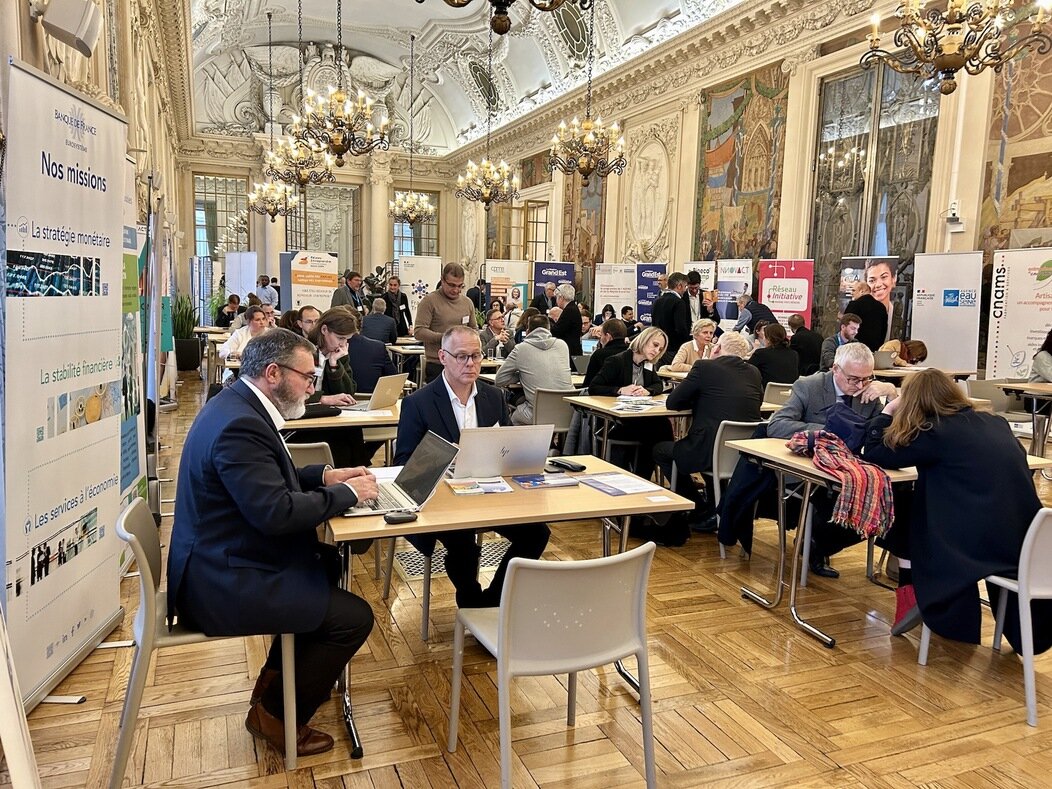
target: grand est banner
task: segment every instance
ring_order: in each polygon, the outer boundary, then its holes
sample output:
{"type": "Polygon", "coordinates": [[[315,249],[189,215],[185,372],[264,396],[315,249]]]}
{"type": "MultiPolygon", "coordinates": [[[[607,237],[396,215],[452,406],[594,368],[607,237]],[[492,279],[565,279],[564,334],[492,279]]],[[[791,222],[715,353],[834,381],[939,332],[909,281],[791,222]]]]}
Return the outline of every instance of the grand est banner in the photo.
{"type": "Polygon", "coordinates": [[[529,300],[535,296],[544,293],[546,282],[554,282],[557,286],[563,284],[575,285],[576,264],[572,262],[554,261],[534,261],[533,266],[533,290],[529,300]]]}
{"type": "Polygon", "coordinates": [[[1028,378],[1033,358],[1040,348],[1052,325],[1052,248],[1030,248],[994,251],[986,364],[986,378],[1028,378]]]}
{"type": "Polygon", "coordinates": [[[764,259],[759,261],[758,270],[758,290],[757,301],[767,306],[783,326],[787,326],[788,318],[794,314],[800,314],[804,319],[806,327],[810,327],[813,293],[814,260],[772,260],[764,259]]]}
{"type": "Polygon", "coordinates": [[[662,262],[658,263],[636,263],[636,320],[648,326],[652,323],[653,304],[660,295],[660,289],[658,283],[658,277],[667,272],[667,263],[662,262]]]}

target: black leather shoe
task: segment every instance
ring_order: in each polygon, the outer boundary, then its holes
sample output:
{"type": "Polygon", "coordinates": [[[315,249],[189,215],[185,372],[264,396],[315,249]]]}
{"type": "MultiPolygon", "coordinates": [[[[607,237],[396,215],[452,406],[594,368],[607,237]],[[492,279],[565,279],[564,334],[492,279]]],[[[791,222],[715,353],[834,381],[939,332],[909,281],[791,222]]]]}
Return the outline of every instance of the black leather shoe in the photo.
{"type": "Polygon", "coordinates": [[[706,518],[690,521],[689,525],[692,532],[704,534],[712,534],[718,532],[718,518],[715,514],[706,518]]]}
{"type": "Polygon", "coordinates": [[[840,573],[829,565],[829,557],[822,557],[810,560],[810,572],[821,577],[835,579],[840,578],[840,573]]]}

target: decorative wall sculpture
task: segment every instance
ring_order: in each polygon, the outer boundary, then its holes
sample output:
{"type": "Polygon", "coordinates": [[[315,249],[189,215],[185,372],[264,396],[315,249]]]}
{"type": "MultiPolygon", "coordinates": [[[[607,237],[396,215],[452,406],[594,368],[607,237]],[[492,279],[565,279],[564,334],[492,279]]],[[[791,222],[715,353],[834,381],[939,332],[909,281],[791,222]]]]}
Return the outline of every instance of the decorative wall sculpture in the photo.
{"type": "Polygon", "coordinates": [[[777,227],[784,156],[783,148],[789,75],[782,70],[780,60],[743,77],[703,92],[699,160],[699,173],[695,217],[694,257],[698,259],[757,257],[773,258],[777,250],[777,227]]]}
{"type": "Polygon", "coordinates": [[[681,117],[677,114],[655,122],[641,126],[629,132],[625,156],[631,164],[624,176],[629,188],[623,192],[622,208],[624,219],[624,237],[619,239],[621,246],[621,260],[640,262],[667,261],[669,256],[670,234],[676,185],[674,174],[678,168],[678,141],[681,117]]]}

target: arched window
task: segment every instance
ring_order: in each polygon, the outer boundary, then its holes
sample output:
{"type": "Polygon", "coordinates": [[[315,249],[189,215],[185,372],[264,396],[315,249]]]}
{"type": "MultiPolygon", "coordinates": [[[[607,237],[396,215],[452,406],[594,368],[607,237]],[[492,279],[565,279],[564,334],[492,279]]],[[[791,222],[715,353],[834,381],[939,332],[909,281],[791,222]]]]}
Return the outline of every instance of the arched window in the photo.
{"type": "Polygon", "coordinates": [[[556,10],[553,15],[556,28],[562,40],[571,63],[578,67],[584,64],[587,54],[587,26],[580,10],[575,4],[567,3],[556,10]]]}

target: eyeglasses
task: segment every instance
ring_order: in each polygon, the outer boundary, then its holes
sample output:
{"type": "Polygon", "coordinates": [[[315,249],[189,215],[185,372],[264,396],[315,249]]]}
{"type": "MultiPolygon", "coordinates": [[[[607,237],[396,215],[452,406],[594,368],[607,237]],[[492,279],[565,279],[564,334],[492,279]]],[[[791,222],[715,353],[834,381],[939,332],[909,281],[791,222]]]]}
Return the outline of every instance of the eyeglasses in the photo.
{"type": "Polygon", "coordinates": [[[458,291],[464,289],[464,283],[455,284],[445,280],[442,281],[443,286],[450,289],[458,291]]]}
{"type": "Polygon", "coordinates": [[[850,376],[845,374],[846,382],[852,385],[867,385],[874,380],[874,376],[859,377],[857,376],[850,376]]]}
{"type": "Polygon", "coordinates": [[[480,363],[483,357],[482,353],[464,354],[454,354],[444,349],[442,349],[448,356],[455,360],[460,365],[466,365],[469,361],[475,364],[480,363]]]}
{"type": "Polygon", "coordinates": [[[304,379],[308,386],[315,387],[316,377],[315,372],[305,373],[293,367],[278,363],[277,366],[294,373],[300,376],[304,379]]]}

